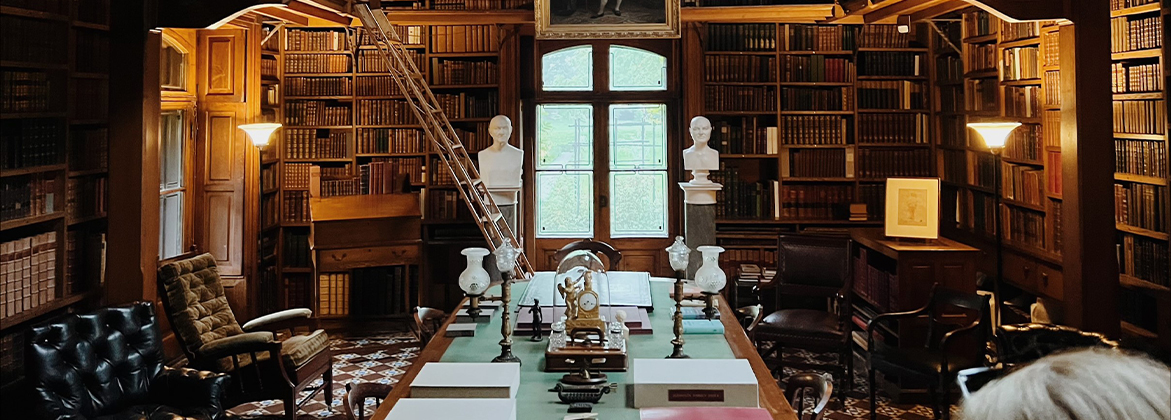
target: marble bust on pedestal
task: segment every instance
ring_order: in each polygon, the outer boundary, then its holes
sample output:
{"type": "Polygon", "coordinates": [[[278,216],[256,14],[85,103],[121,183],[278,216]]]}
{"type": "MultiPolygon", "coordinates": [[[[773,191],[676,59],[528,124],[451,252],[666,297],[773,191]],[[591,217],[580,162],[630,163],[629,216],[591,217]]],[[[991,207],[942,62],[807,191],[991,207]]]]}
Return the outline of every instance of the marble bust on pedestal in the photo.
{"type": "Polygon", "coordinates": [[[711,123],[706,117],[696,116],[691,120],[689,131],[694,143],[692,146],[683,151],[684,168],[691,171],[693,175],[692,184],[710,184],[711,182],[708,178],[709,171],[719,169],[719,152],[708,147],[712,129],[711,123]]]}
{"type": "Polygon", "coordinates": [[[478,153],[478,157],[480,168],[480,175],[487,189],[492,193],[492,197],[497,205],[516,205],[516,195],[522,184],[521,177],[524,152],[508,143],[513,130],[511,120],[507,117],[499,114],[491,120],[488,130],[493,140],[493,144],[478,153]]]}

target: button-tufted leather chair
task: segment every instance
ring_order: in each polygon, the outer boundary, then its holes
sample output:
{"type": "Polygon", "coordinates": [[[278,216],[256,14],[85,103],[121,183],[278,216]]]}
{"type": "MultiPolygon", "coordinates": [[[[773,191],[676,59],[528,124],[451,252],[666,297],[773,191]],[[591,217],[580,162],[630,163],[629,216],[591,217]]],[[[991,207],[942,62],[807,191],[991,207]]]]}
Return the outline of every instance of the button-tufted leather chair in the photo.
{"type": "Polygon", "coordinates": [[[194,367],[230,374],[234,382],[227,395],[227,401],[233,406],[244,402],[275,399],[284,400],[285,419],[294,420],[299,406],[324,389],[327,401],[332,401],[332,353],[328,348],[328,335],[319,328],[311,310],[303,308],[291,309],[263,316],[240,326],[228,304],[213,256],[208,253],[166,264],[158,269],[158,280],[166,314],[186,355],[194,367]],[[311,389],[311,394],[297,402],[298,393],[311,389]],[[323,386],[310,387],[317,378],[322,378],[323,386]]]}
{"type": "Polygon", "coordinates": [[[105,308],[89,314],[71,314],[33,328],[26,364],[34,401],[30,401],[33,417],[45,420],[65,420],[97,418],[103,420],[218,420],[224,417],[222,400],[229,378],[224,374],[163,366],[160,333],[156,322],[154,306],[149,302],[139,302],[126,306],[105,308]]]}

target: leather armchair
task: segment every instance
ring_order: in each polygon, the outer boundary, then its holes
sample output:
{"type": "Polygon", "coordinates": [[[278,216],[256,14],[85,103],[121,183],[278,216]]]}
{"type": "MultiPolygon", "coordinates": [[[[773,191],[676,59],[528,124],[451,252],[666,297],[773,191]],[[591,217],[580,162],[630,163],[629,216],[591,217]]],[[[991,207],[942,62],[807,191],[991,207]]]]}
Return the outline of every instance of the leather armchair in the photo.
{"type": "Polygon", "coordinates": [[[33,397],[30,405],[34,418],[46,420],[57,420],[97,418],[104,420],[218,420],[224,418],[222,401],[229,378],[224,374],[163,366],[160,335],[153,303],[139,302],[131,305],[106,308],[87,314],[71,314],[33,328],[26,364],[33,397]]]}

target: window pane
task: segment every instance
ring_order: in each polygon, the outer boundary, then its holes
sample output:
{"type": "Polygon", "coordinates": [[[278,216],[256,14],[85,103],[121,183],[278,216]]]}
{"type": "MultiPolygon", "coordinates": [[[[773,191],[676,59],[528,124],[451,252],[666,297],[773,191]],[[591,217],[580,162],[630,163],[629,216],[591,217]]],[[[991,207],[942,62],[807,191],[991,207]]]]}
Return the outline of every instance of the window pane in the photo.
{"type": "Polygon", "coordinates": [[[667,185],[668,179],[666,171],[638,171],[628,172],[611,172],[610,181],[612,202],[611,213],[611,237],[667,237],[667,185]]]}
{"type": "Polygon", "coordinates": [[[661,91],[666,90],[666,58],[658,54],[635,48],[620,46],[610,46],[610,90],[617,91],[661,91]]]}
{"type": "Polygon", "coordinates": [[[160,197],[160,247],[159,251],[161,259],[171,258],[182,253],[183,235],[183,192],[177,192],[160,197]]]}
{"type": "Polygon", "coordinates": [[[593,195],[592,172],[568,172],[552,171],[550,172],[537,172],[536,177],[537,190],[536,203],[536,211],[537,237],[577,237],[584,238],[593,236],[593,195]]]}
{"type": "Polygon", "coordinates": [[[538,155],[537,170],[549,170],[592,169],[593,149],[593,125],[592,106],[585,104],[550,104],[537,106],[537,116],[538,132],[537,139],[538,155]]]}
{"type": "Polygon", "coordinates": [[[541,59],[542,71],[542,90],[547,91],[593,91],[592,46],[587,45],[568,48],[545,54],[541,59]]]}
{"type": "Polygon", "coordinates": [[[160,162],[160,190],[169,190],[183,187],[183,120],[182,113],[178,111],[162,113],[160,148],[159,152],[160,162]]]}
{"type": "Polygon", "coordinates": [[[168,44],[164,43],[161,54],[160,77],[161,87],[168,89],[176,89],[183,90],[185,83],[184,75],[186,55],[181,52],[177,49],[168,44]]]}
{"type": "Polygon", "coordinates": [[[609,106],[610,131],[610,168],[617,170],[633,170],[666,169],[666,104],[621,104],[609,106]]]}

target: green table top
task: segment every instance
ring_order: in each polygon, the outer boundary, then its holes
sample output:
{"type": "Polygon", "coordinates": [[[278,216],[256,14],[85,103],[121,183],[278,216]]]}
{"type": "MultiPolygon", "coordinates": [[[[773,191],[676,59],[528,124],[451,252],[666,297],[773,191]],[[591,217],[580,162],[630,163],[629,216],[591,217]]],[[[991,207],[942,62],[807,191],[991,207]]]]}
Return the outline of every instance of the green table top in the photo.
{"type": "MultiPolygon", "coordinates": [[[[531,334],[528,330],[514,331],[513,354],[522,360],[521,383],[517,397],[517,419],[560,419],[567,414],[567,405],[560,402],[555,392],[548,392],[565,373],[543,371],[544,353],[548,339],[537,342],[528,341],[531,334]]],[[[673,301],[670,297],[671,283],[660,281],[651,281],[652,301],[655,310],[649,314],[654,334],[631,335],[627,342],[628,366],[637,358],[663,358],[671,353],[673,301]]],[[[499,354],[501,316],[494,314],[489,323],[477,325],[475,337],[456,337],[441,358],[441,362],[487,362],[499,354]]],[[[618,382],[618,387],[593,407],[600,420],[639,419],[639,410],[628,407],[627,385],[630,379],[630,371],[624,372],[605,372],[611,382],[618,382]]],[[[685,352],[693,358],[726,359],[735,357],[723,334],[685,334],[685,352]]],[[[522,283],[513,285],[512,296],[519,296],[528,284],[522,283]]],[[[488,295],[499,295],[498,285],[495,290],[490,290],[488,295]]],[[[515,312],[511,322],[516,323],[515,312]]]]}

